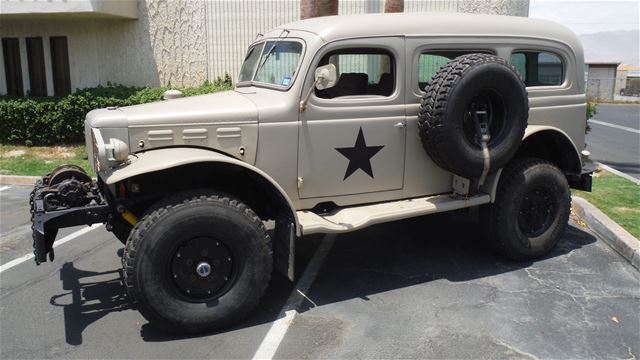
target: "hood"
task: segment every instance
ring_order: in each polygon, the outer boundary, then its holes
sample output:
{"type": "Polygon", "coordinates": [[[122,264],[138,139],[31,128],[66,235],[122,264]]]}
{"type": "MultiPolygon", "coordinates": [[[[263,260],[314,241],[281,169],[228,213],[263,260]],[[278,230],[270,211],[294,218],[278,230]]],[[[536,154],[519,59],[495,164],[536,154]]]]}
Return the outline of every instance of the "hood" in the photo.
{"type": "Polygon", "coordinates": [[[226,91],[217,93],[157,102],[120,108],[119,109],[127,120],[128,126],[178,124],[186,123],[191,124],[202,124],[214,122],[236,122],[257,121],[258,115],[256,105],[243,95],[235,91],[226,91]]]}

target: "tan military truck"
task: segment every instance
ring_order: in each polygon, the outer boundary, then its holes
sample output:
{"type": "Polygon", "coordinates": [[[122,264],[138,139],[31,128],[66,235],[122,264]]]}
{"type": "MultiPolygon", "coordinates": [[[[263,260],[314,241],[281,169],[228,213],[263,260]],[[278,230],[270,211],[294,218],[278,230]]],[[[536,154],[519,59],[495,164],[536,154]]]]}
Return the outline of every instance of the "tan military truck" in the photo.
{"type": "Polygon", "coordinates": [[[57,228],[102,222],[125,246],[123,261],[126,288],[148,321],[168,331],[195,332],[227,326],[244,317],[260,300],[269,282],[273,266],[293,280],[294,239],[314,233],[343,233],[383,222],[472,207],[480,207],[480,220],[490,242],[505,256],[516,260],[539,258],[555,246],[566,226],[570,210],[570,187],[590,190],[591,179],[584,149],[585,105],[582,46],[574,34],[558,24],[525,18],[475,15],[414,13],[325,17],[289,23],[258,37],[249,48],[233,91],[121,108],[96,109],[86,116],[86,146],[98,178],[95,182],[80,168],[64,165],[41,179],[31,195],[36,262],[52,261],[57,228]],[[270,219],[276,227],[268,233],[264,223],[270,219]]]}

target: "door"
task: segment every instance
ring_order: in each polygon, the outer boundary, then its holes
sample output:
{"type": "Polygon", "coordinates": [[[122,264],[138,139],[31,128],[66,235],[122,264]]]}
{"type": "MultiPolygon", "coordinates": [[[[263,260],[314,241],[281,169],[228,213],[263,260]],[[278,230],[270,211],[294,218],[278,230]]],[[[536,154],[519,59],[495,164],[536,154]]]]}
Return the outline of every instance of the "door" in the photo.
{"type": "Polygon", "coordinates": [[[403,189],[406,131],[403,85],[405,64],[398,55],[404,52],[404,38],[378,38],[345,41],[332,44],[320,52],[313,62],[306,79],[304,94],[312,87],[314,70],[318,67],[330,63],[336,65],[338,80],[333,88],[314,91],[300,117],[298,172],[299,198],[317,198],[333,196],[361,194],[403,189]]]}

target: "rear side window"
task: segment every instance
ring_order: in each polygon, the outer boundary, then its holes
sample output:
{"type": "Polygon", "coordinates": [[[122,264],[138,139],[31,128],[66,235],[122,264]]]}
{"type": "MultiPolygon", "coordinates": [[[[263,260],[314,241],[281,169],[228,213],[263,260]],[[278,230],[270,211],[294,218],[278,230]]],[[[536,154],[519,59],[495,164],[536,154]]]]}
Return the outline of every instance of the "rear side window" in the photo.
{"type": "Polygon", "coordinates": [[[492,54],[492,52],[483,50],[471,50],[461,51],[455,50],[457,51],[433,51],[421,53],[419,58],[418,75],[419,88],[423,90],[440,68],[446,64],[449,61],[459,56],[472,53],[492,54]]]}
{"type": "Polygon", "coordinates": [[[561,85],[564,80],[564,65],[561,58],[557,55],[549,52],[529,51],[521,51],[512,53],[510,61],[524,82],[526,86],[546,86],[561,85]]]}
{"type": "Polygon", "coordinates": [[[336,85],[332,88],[321,90],[316,90],[316,96],[323,98],[334,98],[346,96],[355,96],[370,95],[387,97],[393,94],[395,86],[395,72],[394,59],[391,53],[380,49],[345,49],[330,53],[324,56],[318,65],[335,64],[338,79],[336,85]]]}

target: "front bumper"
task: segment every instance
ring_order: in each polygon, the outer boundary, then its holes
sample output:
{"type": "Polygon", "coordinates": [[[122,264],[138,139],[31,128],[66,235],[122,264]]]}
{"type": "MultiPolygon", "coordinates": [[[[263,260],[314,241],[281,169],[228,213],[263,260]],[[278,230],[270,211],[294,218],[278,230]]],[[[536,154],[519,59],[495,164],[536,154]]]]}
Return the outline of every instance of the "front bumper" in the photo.
{"type": "Polygon", "coordinates": [[[54,254],[53,245],[59,229],[67,227],[107,222],[110,216],[110,207],[99,193],[98,184],[87,176],[82,169],[63,169],[67,173],[60,175],[59,167],[50,174],[46,175],[37,181],[30,195],[30,201],[33,243],[35,259],[37,265],[46,261],[48,255],[50,261],[54,260],[54,254]],[[71,186],[78,186],[80,183],[85,194],[80,199],[77,192],[70,193],[71,186]]]}

